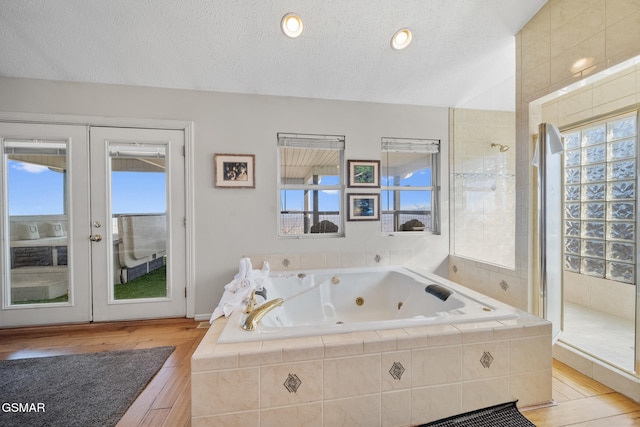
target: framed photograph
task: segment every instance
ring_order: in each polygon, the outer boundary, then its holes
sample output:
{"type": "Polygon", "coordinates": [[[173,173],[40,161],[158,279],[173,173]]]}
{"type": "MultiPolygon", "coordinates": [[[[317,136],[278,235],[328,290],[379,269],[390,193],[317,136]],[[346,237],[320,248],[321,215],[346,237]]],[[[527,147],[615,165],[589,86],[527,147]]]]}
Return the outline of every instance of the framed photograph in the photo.
{"type": "Polygon", "coordinates": [[[255,188],[255,155],[237,154],[214,154],[214,186],[217,188],[255,188]]]}
{"type": "Polygon", "coordinates": [[[380,220],[380,194],[375,193],[363,194],[359,194],[347,193],[347,210],[348,212],[347,217],[348,221],[376,221],[380,220]]]}
{"type": "Polygon", "coordinates": [[[380,165],[380,160],[348,160],[348,187],[369,188],[380,188],[380,179],[379,175],[380,165]]]}

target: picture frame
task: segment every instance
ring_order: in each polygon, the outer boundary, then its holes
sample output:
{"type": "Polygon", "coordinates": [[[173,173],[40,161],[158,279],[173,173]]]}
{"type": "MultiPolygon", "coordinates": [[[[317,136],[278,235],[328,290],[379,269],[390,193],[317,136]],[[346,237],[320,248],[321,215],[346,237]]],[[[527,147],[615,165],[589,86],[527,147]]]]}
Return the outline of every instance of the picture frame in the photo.
{"type": "Polygon", "coordinates": [[[214,188],[255,188],[255,155],[251,154],[228,154],[216,153],[214,156],[214,188]]]}
{"type": "Polygon", "coordinates": [[[380,193],[363,193],[365,194],[347,193],[347,221],[380,221],[380,193]]]}
{"type": "Polygon", "coordinates": [[[380,160],[348,160],[347,164],[348,176],[348,187],[353,188],[380,188],[380,160]]]}

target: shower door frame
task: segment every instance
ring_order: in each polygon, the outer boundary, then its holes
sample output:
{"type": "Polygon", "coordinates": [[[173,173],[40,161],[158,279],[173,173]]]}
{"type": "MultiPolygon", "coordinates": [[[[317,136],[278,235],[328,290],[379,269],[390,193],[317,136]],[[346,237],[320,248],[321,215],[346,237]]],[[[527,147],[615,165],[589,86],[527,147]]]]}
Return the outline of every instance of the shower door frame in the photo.
{"type": "Polygon", "coordinates": [[[564,323],[563,309],[564,305],[563,298],[563,235],[562,231],[563,225],[562,219],[556,230],[548,228],[549,209],[558,208],[560,215],[564,208],[563,197],[564,191],[562,157],[560,153],[550,154],[547,127],[549,123],[541,123],[539,127],[537,148],[538,160],[538,233],[539,237],[538,248],[539,253],[540,307],[542,307],[542,317],[552,322],[552,337],[555,343],[561,334],[564,323]],[[560,266],[555,265],[555,269],[559,268],[559,282],[550,288],[551,281],[549,277],[550,267],[548,256],[551,251],[553,260],[560,266]],[[561,182],[555,184],[561,188],[551,188],[548,178],[557,178],[561,182]],[[550,196],[559,197],[561,200],[549,200],[550,196]],[[550,296],[554,296],[559,299],[559,302],[553,300],[550,296]],[[559,308],[552,306],[559,303],[559,308]],[[554,240],[554,233],[558,234],[554,240]],[[554,248],[554,244],[560,246],[554,248]],[[555,253],[559,250],[560,254],[555,253]]]}

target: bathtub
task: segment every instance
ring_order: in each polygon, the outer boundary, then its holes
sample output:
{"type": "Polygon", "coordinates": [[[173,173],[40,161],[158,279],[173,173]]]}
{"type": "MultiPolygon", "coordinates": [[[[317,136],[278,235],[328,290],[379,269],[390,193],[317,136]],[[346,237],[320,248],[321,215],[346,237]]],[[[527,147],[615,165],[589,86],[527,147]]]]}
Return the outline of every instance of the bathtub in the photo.
{"type": "MultiPolygon", "coordinates": [[[[345,333],[363,331],[394,329],[429,325],[461,323],[518,318],[517,311],[513,308],[497,302],[435,275],[416,272],[403,267],[375,267],[377,268],[316,270],[289,272],[272,272],[264,286],[267,291],[267,299],[284,298],[284,304],[267,313],[255,331],[246,331],[240,326],[244,315],[239,309],[231,316],[219,339],[218,343],[232,343],[345,333]]],[[[256,297],[263,303],[262,297],[256,297]]]]}
{"type": "Polygon", "coordinates": [[[211,426],[311,425],[316,426],[354,425],[420,425],[430,421],[516,399],[520,407],[547,404],[552,400],[551,326],[549,322],[417,268],[377,267],[372,269],[342,269],[273,272],[267,285],[267,299],[284,298],[284,304],[266,315],[256,331],[244,331],[240,326],[243,314],[240,310],[229,317],[216,318],[191,358],[191,426],[211,426]],[[434,284],[442,287],[425,292],[426,287],[434,284]]]}

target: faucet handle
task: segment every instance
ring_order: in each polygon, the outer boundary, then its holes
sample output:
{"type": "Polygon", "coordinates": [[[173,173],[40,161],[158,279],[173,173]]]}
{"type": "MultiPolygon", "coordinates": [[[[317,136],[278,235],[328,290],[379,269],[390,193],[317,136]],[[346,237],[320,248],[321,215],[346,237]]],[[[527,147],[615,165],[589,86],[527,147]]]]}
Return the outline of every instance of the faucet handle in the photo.
{"type": "Polygon", "coordinates": [[[255,292],[255,290],[252,290],[251,294],[247,302],[247,304],[244,312],[247,313],[251,313],[254,309],[256,305],[255,292]]]}

